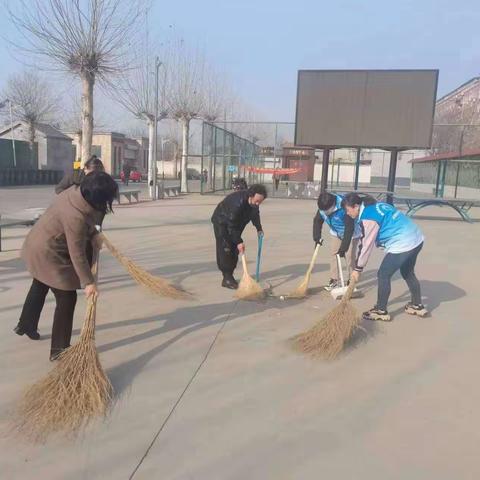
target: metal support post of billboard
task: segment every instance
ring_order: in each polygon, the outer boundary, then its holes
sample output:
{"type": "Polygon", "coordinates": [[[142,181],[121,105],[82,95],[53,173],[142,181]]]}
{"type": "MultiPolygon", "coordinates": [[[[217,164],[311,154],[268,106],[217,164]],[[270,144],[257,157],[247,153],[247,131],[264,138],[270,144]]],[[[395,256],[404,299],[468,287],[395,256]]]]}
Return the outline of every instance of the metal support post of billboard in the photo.
{"type": "Polygon", "coordinates": [[[355,176],[354,185],[354,189],[355,191],[358,190],[359,177],[360,169],[361,153],[361,149],[359,148],[357,149],[356,160],[355,176]]]}
{"type": "Polygon", "coordinates": [[[201,139],[202,137],[201,144],[201,159],[200,178],[201,176],[200,192],[203,196],[204,192],[204,184],[205,180],[204,175],[204,154],[205,134],[205,122],[202,122],[202,130],[201,139]]]}
{"type": "Polygon", "coordinates": [[[396,172],[398,155],[398,151],[395,147],[391,152],[388,181],[387,188],[387,203],[393,205],[393,193],[395,189],[395,184],[396,172]]]}
{"type": "Polygon", "coordinates": [[[330,149],[326,148],[323,151],[322,167],[321,184],[321,192],[323,192],[327,190],[328,186],[328,169],[329,165],[330,149]]]}
{"type": "Polygon", "coordinates": [[[274,172],[272,180],[272,186],[273,196],[275,196],[276,190],[275,185],[276,187],[276,154],[277,150],[278,130],[278,125],[276,122],[275,126],[275,130],[274,143],[273,153],[274,159],[273,158],[274,164],[274,172]]]}

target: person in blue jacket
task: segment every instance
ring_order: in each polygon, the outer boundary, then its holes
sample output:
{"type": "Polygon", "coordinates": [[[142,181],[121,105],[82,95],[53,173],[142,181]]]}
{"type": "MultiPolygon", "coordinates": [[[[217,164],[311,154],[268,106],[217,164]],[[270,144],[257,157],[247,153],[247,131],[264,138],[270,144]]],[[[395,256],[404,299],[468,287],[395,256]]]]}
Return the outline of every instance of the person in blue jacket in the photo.
{"type": "Polygon", "coordinates": [[[415,274],[415,263],[424,243],[424,237],[418,226],[408,217],[391,205],[370,199],[366,201],[355,193],[350,193],[344,196],[343,204],[347,215],[359,223],[361,230],[361,235],[356,260],[355,268],[351,275],[351,280],[357,282],[366,265],[374,246],[385,249],[386,254],[378,271],[378,294],[376,306],[363,314],[363,319],[388,321],[392,319],[387,310],[388,301],[391,291],[391,279],[394,273],[399,270],[411,293],[411,300],[405,307],[406,313],[423,317],[429,314],[422,302],[420,284],[415,274]]]}
{"type": "Polygon", "coordinates": [[[314,218],[313,225],[313,237],[315,244],[323,244],[322,233],[322,227],[325,222],[330,229],[331,239],[330,280],[325,288],[328,292],[338,285],[339,275],[336,254],[346,258],[351,270],[353,269],[355,262],[357,246],[360,235],[360,229],[358,225],[356,227],[354,220],[347,216],[342,206],[343,196],[326,192],[322,192],[317,200],[318,210],[314,218]]]}

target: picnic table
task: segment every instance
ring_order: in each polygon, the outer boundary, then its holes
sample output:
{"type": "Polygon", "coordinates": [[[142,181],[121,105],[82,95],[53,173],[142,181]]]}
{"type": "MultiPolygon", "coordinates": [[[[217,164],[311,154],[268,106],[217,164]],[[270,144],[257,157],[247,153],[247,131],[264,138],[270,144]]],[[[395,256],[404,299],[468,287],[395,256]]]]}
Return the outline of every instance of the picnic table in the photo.
{"type": "Polygon", "coordinates": [[[406,215],[411,217],[421,209],[430,206],[438,206],[442,207],[447,206],[455,210],[463,220],[472,223],[473,221],[469,214],[469,212],[472,207],[480,205],[480,201],[476,200],[457,199],[439,198],[426,198],[416,197],[398,196],[394,195],[394,203],[405,204],[407,207],[406,215]]]}
{"type": "Polygon", "coordinates": [[[2,250],[2,230],[3,228],[19,226],[31,226],[35,223],[36,219],[22,219],[2,218],[0,214],[0,253],[2,250]]]}

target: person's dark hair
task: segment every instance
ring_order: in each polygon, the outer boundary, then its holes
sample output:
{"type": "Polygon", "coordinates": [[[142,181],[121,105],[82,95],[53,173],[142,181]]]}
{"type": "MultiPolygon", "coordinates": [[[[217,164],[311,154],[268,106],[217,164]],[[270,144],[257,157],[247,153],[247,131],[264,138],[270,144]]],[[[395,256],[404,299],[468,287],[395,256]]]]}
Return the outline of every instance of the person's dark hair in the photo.
{"type": "Polygon", "coordinates": [[[349,206],[349,207],[353,207],[357,205],[361,205],[363,200],[361,196],[358,193],[352,192],[345,194],[343,201],[342,202],[342,207],[349,206]]]}
{"type": "Polygon", "coordinates": [[[320,210],[325,211],[329,209],[333,206],[335,205],[335,196],[332,194],[328,192],[322,192],[319,196],[317,202],[318,207],[320,210]]]}
{"type": "Polygon", "coordinates": [[[113,201],[118,195],[118,185],[110,175],[104,172],[98,171],[94,171],[84,177],[80,185],[81,194],[86,201],[96,210],[105,214],[113,211],[112,206],[113,201]]]}
{"type": "Polygon", "coordinates": [[[96,155],[92,155],[87,161],[85,164],[85,167],[90,170],[97,171],[102,171],[103,173],[104,169],[105,171],[103,163],[96,155]]]}
{"type": "Polygon", "coordinates": [[[248,188],[248,193],[249,197],[253,197],[257,194],[261,195],[266,199],[268,195],[267,194],[267,190],[265,186],[261,184],[254,184],[248,188]]]}
{"type": "Polygon", "coordinates": [[[359,194],[355,192],[350,192],[345,195],[342,201],[342,208],[345,208],[345,206],[353,207],[353,206],[362,204],[362,202],[365,206],[372,205],[377,203],[376,199],[370,195],[366,194],[359,194]]]}

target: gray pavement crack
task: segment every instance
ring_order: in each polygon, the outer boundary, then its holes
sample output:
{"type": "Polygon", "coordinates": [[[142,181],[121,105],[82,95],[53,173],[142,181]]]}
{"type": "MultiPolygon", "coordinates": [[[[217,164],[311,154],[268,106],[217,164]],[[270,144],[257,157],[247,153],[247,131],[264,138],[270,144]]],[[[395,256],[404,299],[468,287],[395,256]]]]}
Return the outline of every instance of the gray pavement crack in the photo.
{"type": "Polygon", "coordinates": [[[179,396],[165,419],[151,441],[142,457],[139,461],[130,475],[129,480],[133,479],[151,450],[163,430],[181,402],[186,393],[207,360],[215,344],[226,324],[232,316],[239,301],[238,300],[234,302],[232,309],[221,324],[207,350],[204,356],[179,396]]]}

